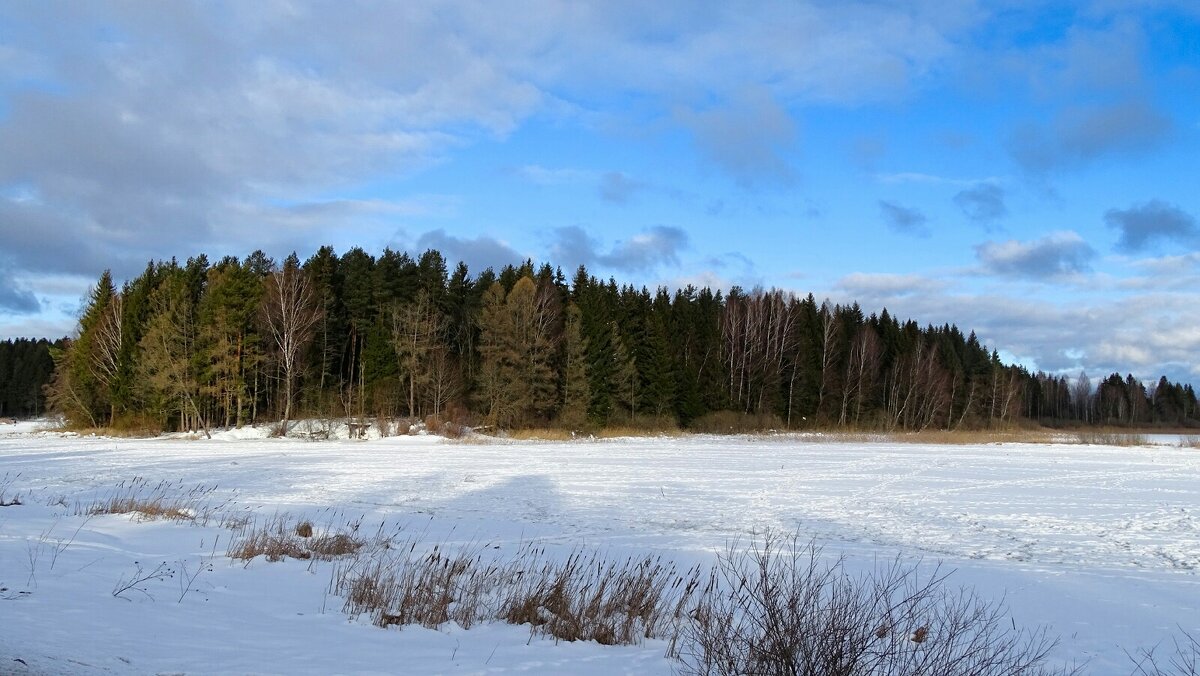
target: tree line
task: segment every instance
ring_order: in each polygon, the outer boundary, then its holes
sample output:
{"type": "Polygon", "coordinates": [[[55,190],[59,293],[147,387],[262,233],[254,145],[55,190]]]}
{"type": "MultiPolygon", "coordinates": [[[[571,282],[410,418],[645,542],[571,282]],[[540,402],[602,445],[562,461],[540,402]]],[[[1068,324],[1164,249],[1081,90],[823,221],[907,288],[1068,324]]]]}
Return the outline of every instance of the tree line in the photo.
{"type": "Polygon", "coordinates": [[[53,342],[43,339],[34,340],[21,338],[0,341],[0,417],[29,417],[41,415],[46,409],[45,386],[51,378],[54,368],[51,350],[63,348],[64,340],[53,342]]]}
{"type": "Polygon", "coordinates": [[[75,425],[204,430],[282,419],[284,428],[295,416],[433,418],[506,428],[555,425],[577,430],[601,426],[724,428],[978,429],[1015,423],[1191,426],[1198,418],[1195,390],[1163,378],[1148,388],[1131,376],[1111,375],[1094,388],[1084,373],[1073,380],[1002,363],[998,355],[952,325],[922,327],[883,311],[867,316],[857,304],[841,305],[776,290],[648,289],[595,278],[582,265],[568,281],[560,269],[531,262],[472,275],[462,262],[450,271],[443,255],[432,249],[416,257],[388,249],[376,257],[356,247],[341,255],[324,246],[302,263],[294,254],[278,264],[259,251],[241,259],[151,261],[143,273],[118,289],[105,271],[85,300],[76,336],[57,349],[48,402],[75,425]]]}

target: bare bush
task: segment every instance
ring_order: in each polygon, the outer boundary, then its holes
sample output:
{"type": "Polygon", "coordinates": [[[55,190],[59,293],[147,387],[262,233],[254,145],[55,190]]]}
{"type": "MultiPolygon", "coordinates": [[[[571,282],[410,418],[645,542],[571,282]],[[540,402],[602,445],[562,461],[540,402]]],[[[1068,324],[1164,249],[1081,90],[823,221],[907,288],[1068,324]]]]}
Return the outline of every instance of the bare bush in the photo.
{"type": "Polygon", "coordinates": [[[386,438],[396,434],[400,434],[403,427],[398,419],[386,412],[380,412],[376,414],[374,421],[376,427],[381,438],[386,438]]]}
{"type": "Polygon", "coordinates": [[[448,439],[461,439],[470,435],[473,430],[469,427],[460,423],[450,421],[446,421],[441,423],[437,431],[442,436],[448,439]]]}
{"type": "Polygon", "coordinates": [[[952,591],[944,587],[945,575],[936,570],[926,575],[897,561],[857,578],[845,570],[842,558],[827,564],[816,546],[767,534],[762,543],[741,551],[732,547],[721,558],[673,649],[688,674],[928,674],[932,675],[1053,673],[1041,665],[1054,644],[1042,631],[1026,632],[1008,629],[1003,605],[985,602],[966,590],[952,591]]]}
{"type": "Polygon", "coordinates": [[[1159,646],[1141,650],[1137,655],[1129,655],[1135,666],[1132,676],[1195,676],[1200,673],[1200,641],[1184,630],[1181,637],[1172,638],[1173,651],[1164,658],[1160,657],[1159,646]]]}
{"type": "Polygon", "coordinates": [[[315,419],[310,418],[304,420],[299,424],[298,429],[301,436],[309,440],[327,440],[332,437],[336,424],[332,419],[328,418],[315,419]]]}

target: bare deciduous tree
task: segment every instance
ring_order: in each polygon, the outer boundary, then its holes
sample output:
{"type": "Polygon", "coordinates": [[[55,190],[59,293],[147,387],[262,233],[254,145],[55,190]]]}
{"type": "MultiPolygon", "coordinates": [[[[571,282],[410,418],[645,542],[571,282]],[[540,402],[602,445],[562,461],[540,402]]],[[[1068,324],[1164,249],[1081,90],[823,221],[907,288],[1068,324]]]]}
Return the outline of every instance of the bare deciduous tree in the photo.
{"type": "Polygon", "coordinates": [[[282,373],[284,406],[280,432],[286,435],[290,419],[295,380],[299,373],[304,348],[313,335],[314,329],[321,316],[310,281],[294,261],[288,260],[282,268],[273,270],[266,280],[266,292],[261,310],[263,319],[276,351],[282,373]]]}
{"type": "Polygon", "coordinates": [[[853,422],[858,425],[864,402],[875,382],[882,354],[880,342],[875,330],[868,326],[862,326],[852,344],[847,365],[839,424],[845,426],[849,421],[850,405],[853,401],[853,422]]]}
{"type": "Polygon", "coordinates": [[[826,298],[820,309],[821,335],[821,377],[818,395],[817,412],[821,414],[826,396],[832,390],[836,376],[834,356],[837,344],[837,334],[839,327],[837,308],[826,298]]]}

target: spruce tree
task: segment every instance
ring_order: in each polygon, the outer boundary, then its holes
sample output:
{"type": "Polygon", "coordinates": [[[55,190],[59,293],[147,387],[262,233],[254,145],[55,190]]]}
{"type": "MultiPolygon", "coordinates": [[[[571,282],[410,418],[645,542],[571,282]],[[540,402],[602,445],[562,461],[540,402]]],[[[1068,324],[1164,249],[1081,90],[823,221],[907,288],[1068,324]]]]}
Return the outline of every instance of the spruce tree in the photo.
{"type": "Polygon", "coordinates": [[[563,337],[564,343],[563,403],[559,418],[560,424],[573,430],[586,426],[588,410],[591,400],[591,391],[587,368],[587,342],[582,333],[582,313],[576,304],[568,303],[563,337]]]}

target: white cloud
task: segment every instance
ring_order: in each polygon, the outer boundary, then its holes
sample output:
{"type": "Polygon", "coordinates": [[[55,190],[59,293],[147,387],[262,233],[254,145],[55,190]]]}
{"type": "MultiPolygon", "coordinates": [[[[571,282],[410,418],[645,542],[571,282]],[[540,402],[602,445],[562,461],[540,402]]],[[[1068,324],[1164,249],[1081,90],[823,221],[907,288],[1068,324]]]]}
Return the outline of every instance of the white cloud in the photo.
{"type": "Polygon", "coordinates": [[[1090,260],[1095,257],[1095,251],[1074,231],[1055,232],[1033,241],[1010,240],[1002,242],[987,242],[976,246],[977,257],[985,271],[992,274],[1037,279],[1060,279],[1090,271],[1090,260]]]}

